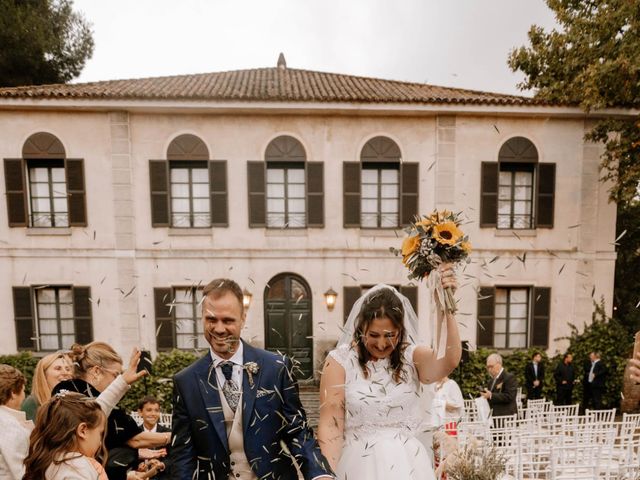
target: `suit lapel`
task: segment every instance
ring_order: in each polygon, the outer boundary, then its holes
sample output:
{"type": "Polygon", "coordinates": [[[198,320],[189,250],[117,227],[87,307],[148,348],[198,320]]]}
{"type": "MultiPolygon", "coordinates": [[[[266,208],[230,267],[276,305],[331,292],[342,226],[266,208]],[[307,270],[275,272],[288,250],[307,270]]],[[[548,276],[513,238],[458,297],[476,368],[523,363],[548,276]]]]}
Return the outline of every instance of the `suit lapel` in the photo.
{"type": "Polygon", "coordinates": [[[253,375],[253,383],[249,382],[249,375],[245,367],[243,370],[242,411],[243,419],[243,431],[246,435],[252,416],[258,387],[262,373],[262,365],[256,349],[243,341],[243,360],[245,365],[250,362],[256,363],[258,366],[258,372],[253,375]]]}
{"type": "Polygon", "coordinates": [[[227,452],[229,451],[227,434],[224,419],[224,415],[220,399],[220,393],[217,382],[215,369],[213,367],[213,362],[209,353],[205,356],[207,360],[202,362],[201,366],[196,373],[199,388],[208,414],[211,422],[216,432],[227,452]]]}

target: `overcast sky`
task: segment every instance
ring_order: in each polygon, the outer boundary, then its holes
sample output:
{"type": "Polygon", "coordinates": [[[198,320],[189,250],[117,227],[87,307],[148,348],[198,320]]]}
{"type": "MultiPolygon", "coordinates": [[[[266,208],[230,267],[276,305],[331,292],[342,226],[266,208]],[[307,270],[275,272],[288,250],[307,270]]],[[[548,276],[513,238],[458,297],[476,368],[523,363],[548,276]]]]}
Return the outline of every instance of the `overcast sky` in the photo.
{"type": "Polygon", "coordinates": [[[506,93],[522,93],[515,87],[522,77],[511,72],[506,63],[509,51],[515,47],[527,44],[527,32],[533,23],[550,29],[554,24],[553,14],[542,0],[147,0],[75,0],[75,9],[82,12],[93,25],[96,49],[77,82],[209,72],[275,66],[279,52],[284,52],[288,67],[417,82],[506,93]]]}

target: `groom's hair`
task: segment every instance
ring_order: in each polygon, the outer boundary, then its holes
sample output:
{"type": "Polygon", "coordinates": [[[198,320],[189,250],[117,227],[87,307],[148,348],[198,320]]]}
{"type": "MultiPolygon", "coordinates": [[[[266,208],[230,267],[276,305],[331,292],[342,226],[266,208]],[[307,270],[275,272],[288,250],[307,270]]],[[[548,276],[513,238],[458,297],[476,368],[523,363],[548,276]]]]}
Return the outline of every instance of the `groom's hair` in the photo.
{"type": "Polygon", "coordinates": [[[203,288],[203,298],[210,294],[215,299],[216,299],[228,292],[232,293],[238,300],[243,310],[244,310],[243,301],[243,293],[241,288],[234,280],[223,278],[219,278],[213,280],[203,288]]]}

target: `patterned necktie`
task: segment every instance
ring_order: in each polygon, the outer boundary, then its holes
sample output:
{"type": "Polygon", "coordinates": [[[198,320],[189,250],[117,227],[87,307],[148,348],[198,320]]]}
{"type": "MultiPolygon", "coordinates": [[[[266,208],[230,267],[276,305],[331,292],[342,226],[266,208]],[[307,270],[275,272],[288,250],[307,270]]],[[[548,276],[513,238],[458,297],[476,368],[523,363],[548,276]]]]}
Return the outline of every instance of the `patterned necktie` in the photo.
{"type": "Polygon", "coordinates": [[[233,367],[233,363],[229,361],[225,361],[220,364],[220,367],[224,376],[226,380],[223,386],[222,390],[228,403],[230,407],[235,414],[239,401],[240,397],[240,392],[238,387],[232,378],[233,367]]]}

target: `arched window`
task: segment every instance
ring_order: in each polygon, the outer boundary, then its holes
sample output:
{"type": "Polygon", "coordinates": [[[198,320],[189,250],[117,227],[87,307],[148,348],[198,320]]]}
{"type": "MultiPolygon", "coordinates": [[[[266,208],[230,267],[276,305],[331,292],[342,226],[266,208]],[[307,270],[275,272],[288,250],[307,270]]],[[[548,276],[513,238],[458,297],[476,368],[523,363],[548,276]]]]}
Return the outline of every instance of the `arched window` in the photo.
{"type": "Polygon", "coordinates": [[[481,227],[495,227],[499,229],[532,229],[538,227],[545,227],[549,228],[553,226],[553,218],[555,179],[555,164],[539,163],[538,151],[533,143],[527,138],[519,136],[507,140],[499,150],[498,162],[482,162],[481,227]]]}
{"type": "Polygon", "coordinates": [[[304,148],[301,142],[292,136],[283,135],[271,140],[265,151],[264,161],[248,161],[249,227],[290,228],[324,227],[324,183],[322,162],[309,162],[304,148]]]}
{"type": "Polygon", "coordinates": [[[67,159],[64,147],[58,138],[48,132],[40,132],[30,136],[23,146],[21,159],[4,159],[9,223],[11,227],[52,227],[87,226],[86,216],[84,166],[82,159],[67,159]]]}
{"type": "Polygon", "coordinates": [[[409,223],[417,212],[418,188],[418,163],[402,162],[400,147],[392,140],[383,136],[378,136],[369,140],[361,150],[360,162],[345,162],[343,168],[344,196],[344,227],[379,228],[397,228],[402,225],[409,223]]]}
{"type": "Polygon", "coordinates": [[[200,138],[191,134],[184,134],[175,138],[170,144],[167,150],[167,160],[150,160],[150,176],[152,204],[152,224],[157,227],[166,226],[177,228],[207,228],[213,226],[228,226],[227,183],[226,160],[210,160],[208,148],[200,138]]]}

